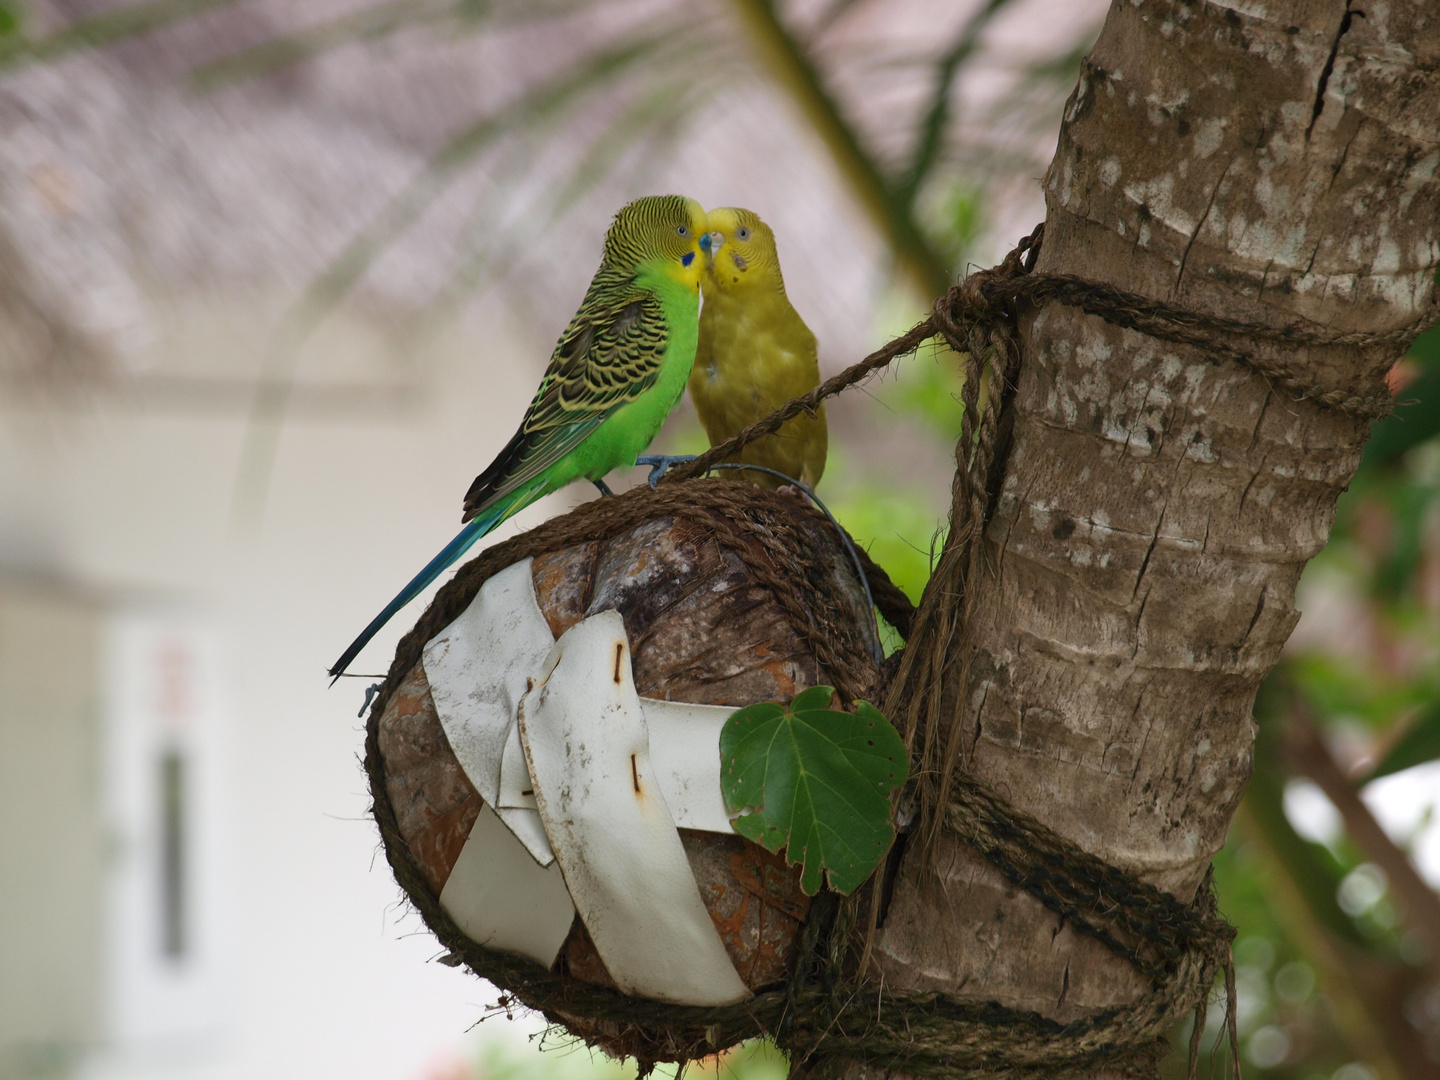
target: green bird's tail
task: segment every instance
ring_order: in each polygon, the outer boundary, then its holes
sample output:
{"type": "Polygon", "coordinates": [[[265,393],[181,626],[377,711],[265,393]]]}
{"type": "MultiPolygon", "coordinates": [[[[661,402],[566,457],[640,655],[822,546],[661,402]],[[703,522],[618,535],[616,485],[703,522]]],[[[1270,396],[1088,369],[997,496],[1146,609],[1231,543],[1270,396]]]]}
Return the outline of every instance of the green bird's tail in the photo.
{"type": "Polygon", "coordinates": [[[479,540],[535,498],[539,484],[531,484],[517,491],[508,493],[483,509],[438,553],[415,576],[366,627],[328,671],[333,682],[339,678],[362,649],[389,620],[460,558],[479,540]]]}

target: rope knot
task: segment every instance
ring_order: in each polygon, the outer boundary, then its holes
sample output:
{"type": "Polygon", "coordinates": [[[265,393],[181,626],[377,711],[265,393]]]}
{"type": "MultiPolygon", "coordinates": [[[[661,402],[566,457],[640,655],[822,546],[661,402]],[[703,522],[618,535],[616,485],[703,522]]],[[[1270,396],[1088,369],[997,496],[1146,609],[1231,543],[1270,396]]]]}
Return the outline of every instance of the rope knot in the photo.
{"type": "Polygon", "coordinates": [[[1032,273],[1042,243],[1043,223],[1016,245],[997,266],[971,272],[934,302],[931,322],[956,352],[976,351],[984,348],[996,330],[1008,327],[1016,313],[1024,279],[1032,273]]]}

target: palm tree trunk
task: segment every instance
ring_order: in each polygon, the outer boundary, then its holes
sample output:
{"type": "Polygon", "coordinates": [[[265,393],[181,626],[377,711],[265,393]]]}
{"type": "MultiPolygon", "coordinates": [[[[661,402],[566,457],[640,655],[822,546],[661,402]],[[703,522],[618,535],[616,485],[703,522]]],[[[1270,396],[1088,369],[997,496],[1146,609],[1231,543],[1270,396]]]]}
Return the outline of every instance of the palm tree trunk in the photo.
{"type": "MultiPolygon", "coordinates": [[[[1253,697],[1299,617],[1293,602],[1299,573],[1327,541],[1337,499],[1359,463],[1369,420],[1303,400],[1234,362],[1142,334],[1052,301],[1020,318],[1021,369],[1002,489],[983,539],[985,569],[975,595],[968,685],[946,688],[961,707],[965,767],[1018,807],[1091,852],[1189,900],[1224,839],[1251,772],[1253,697]]],[[[1381,332],[1411,325],[1429,309],[1440,248],[1440,24],[1428,0],[1402,0],[1362,13],[1337,0],[1268,5],[1116,0],[1067,107],[1057,153],[1044,181],[1049,214],[1038,272],[1075,274],[1196,311],[1280,327],[1304,317],[1336,331],[1381,332]]],[[[1127,964],[1069,927],[956,840],[942,840],[930,878],[908,857],[874,950],[886,987],[940,989],[1068,1020],[1137,998],[1148,986],[1127,964]]],[[[1323,390],[1372,391],[1399,351],[1391,348],[1314,348],[1275,355],[1323,390]]]]}

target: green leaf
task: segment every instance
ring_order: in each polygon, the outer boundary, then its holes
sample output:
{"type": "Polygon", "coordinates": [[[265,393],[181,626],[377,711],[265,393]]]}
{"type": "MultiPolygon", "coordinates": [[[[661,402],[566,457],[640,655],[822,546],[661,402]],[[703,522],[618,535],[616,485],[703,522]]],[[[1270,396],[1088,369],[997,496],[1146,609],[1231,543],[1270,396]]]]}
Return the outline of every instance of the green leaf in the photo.
{"type": "Polygon", "coordinates": [[[789,706],[763,702],[736,711],[721,731],[722,790],[735,830],[775,853],[785,847],[789,864],[802,863],[801,888],[809,896],[819,892],[823,870],[832,889],[846,895],[863,883],[885,855],[894,839],[889,792],[906,780],[909,763],[904,743],[890,722],[874,707],[860,700],[853,714],[829,709],[833,688],[823,685],[802,691],[789,706]]]}
{"type": "Polygon", "coordinates": [[[1382,759],[1361,783],[1365,783],[1440,758],[1440,702],[1436,702],[1414,719],[1382,759]]]}

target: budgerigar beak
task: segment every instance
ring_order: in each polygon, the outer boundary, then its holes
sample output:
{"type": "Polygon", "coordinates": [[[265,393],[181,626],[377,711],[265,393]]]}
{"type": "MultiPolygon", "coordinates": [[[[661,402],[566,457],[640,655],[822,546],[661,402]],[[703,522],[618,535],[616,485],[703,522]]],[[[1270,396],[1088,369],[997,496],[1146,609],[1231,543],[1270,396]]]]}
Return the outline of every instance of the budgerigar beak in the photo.
{"type": "Polygon", "coordinates": [[[716,255],[724,243],[724,234],[718,231],[713,231],[700,236],[699,245],[706,256],[707,266],[712,266],[716,255]]]}

